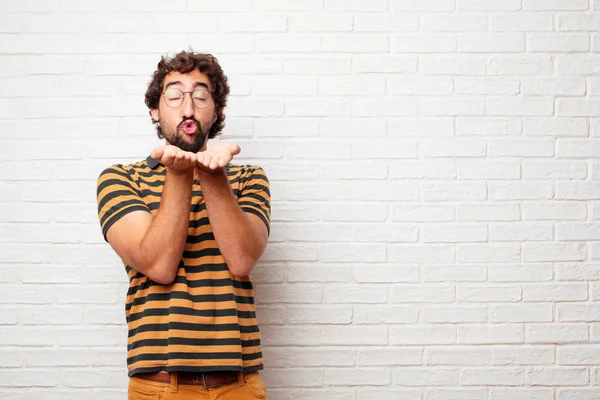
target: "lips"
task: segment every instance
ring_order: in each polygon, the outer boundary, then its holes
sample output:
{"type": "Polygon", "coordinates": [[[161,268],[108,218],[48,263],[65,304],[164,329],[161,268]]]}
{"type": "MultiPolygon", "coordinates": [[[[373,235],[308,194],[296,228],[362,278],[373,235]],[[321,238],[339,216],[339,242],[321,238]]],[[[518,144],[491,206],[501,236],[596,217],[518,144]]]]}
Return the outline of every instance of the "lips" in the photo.
{"type": "Polygon", "coordinates": [[[184,121],[181,127],[182,130],[185,134],[190,135],[194,135],[196,134],[198,129],[196,123],[193,123],[195,122],[191,120],[187,120],[185,121],[184,121]]]}

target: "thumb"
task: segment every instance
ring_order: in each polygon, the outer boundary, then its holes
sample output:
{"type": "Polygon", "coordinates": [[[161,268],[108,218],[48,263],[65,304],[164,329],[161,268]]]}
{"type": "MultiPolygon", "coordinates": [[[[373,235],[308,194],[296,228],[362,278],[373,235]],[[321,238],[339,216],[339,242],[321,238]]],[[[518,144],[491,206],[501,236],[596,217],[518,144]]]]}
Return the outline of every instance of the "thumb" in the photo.
{"type": "Polygon", "coordinates": [[[162,147],[158,147],[151,150],[150,156],[155,159],[159,159],[163,156],[164,152],[164,146],[160,146],[162,147]]]}
{"type": "Polygon", "coordinates": [[[241,151],[241,147],[238,145],[234,144],[230,144],[229,148],[230,154],[235,155],[239,154],[241,151]]]}

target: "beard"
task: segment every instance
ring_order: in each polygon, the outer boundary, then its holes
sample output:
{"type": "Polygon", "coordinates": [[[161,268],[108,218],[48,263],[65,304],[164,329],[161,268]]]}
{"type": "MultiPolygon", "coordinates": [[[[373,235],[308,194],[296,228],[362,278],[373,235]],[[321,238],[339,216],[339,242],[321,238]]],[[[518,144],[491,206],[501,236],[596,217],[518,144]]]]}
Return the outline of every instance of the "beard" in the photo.
{"type": "Polygon", "coordinates": [[[163,136],[169,143],[187,152],[197,153],[201,150],[205,143],[207,136],[206,132],[203,131],[200,123],[194,118],[184,118],[174,129],[168,125],[159,120],[159,123],[157,127],[158,134],[163,136]],[[192,139],[192,141],[189,141],[188,136],[182,130],[182,126],[187,120],[191,120],[196,125],[197,131],[195,135],[192,139]]]}

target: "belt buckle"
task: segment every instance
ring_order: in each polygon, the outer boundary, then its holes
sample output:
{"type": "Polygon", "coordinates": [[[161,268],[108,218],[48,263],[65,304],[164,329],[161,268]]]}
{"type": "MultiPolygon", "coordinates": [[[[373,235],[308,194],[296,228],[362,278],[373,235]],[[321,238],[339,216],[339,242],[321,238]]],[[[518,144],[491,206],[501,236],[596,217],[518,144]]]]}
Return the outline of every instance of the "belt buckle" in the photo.
{"type": "Polygon", "coordinates": [[[212,384],[214,385],[208,385],[206,381],[206,375],[203,371],[201,374],[202,378],[202,385],[206,388],[214,388],[219,387],[223,385],[222,383],[212,384]]]}

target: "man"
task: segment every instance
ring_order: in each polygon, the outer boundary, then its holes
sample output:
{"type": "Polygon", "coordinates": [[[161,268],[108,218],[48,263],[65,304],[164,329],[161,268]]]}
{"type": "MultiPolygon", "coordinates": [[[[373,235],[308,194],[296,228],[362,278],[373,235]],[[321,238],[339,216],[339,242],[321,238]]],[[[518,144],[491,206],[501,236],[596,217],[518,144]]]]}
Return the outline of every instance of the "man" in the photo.
{"type": "Polygon", "coordinates": [[[169,400],[206,399],[267,399],[267,394],[258,372],[263,368],[259,332],[255,315],[253,287],[248,276],[266,246],[270,220],[270,197],[268,179],[260,167],[229,164],[241,148],[232,143],[218,143],[207,149],[207,140],[221,133],[224,125],[224,111],[229,91],[227,79],[213,55],[183,51],[170,58],[162,57],[147,89],[146,102],[159,137],[166,140],[165,145],[153,150],[147,159],[131,165],[114,165],[103,171],[98,180],[97,194],[99,218],[104,236],[123,261],[130,280],[126,301],[126,316],[128,327],[129,400],[163,399],[167,392],[169,400]]]}

